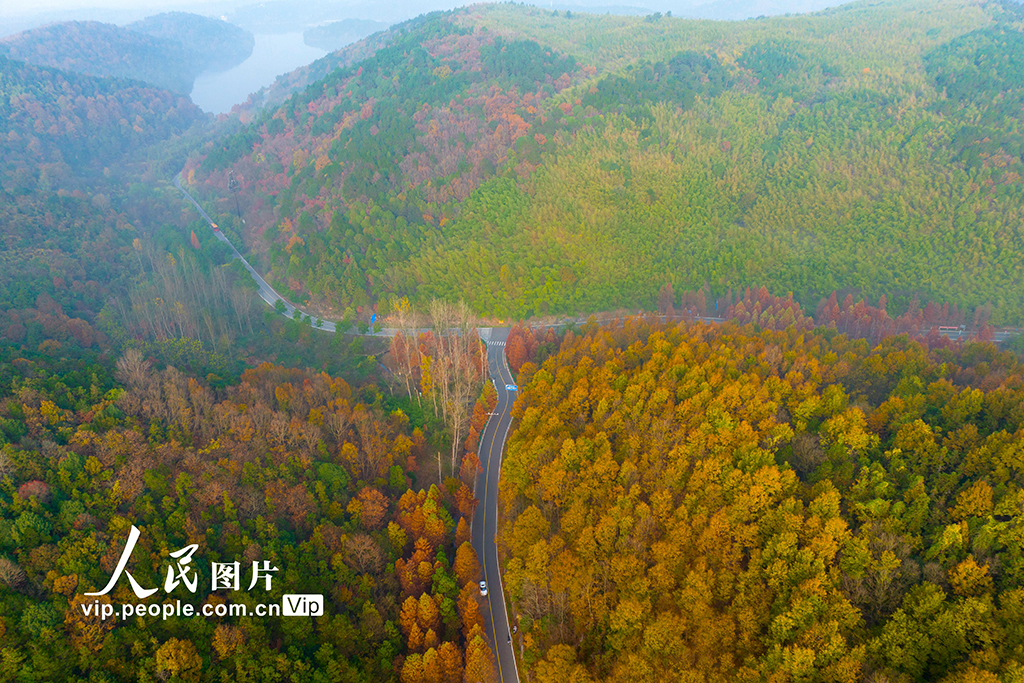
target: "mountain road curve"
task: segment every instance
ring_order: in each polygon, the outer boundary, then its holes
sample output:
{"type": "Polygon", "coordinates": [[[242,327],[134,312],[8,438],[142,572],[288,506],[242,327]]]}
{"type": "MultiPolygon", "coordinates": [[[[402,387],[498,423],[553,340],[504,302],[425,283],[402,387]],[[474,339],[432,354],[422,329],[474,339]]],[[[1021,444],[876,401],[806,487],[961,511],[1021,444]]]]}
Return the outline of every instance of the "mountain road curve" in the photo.
{"type": "MultiPolygon", "coordinates": [[[[507,363],[505,345],[511,328],[479,328],[478,332],[486,345],[489,376],[497,392],[497,404],[486,425],[479,442],[481,470],[476,479],[474,490],[479,504],[472,523],[471,542],[478,556],[488,588],[483,613],[487,633],[493,646],[498,683],[517,683],[519,679],[517,663],[514,653],[511,627],[495,540],[498,526],[498,484],[504,449],[512,421],[511,411],[517,392],[515,381],[507,363]]],[[[239,259],[258,285],[259,296],[270,306],[284,306],[283,315],[294,319],[297,309],[274,290],[240,253],[202,207],[182,185],[180,174],[174,178],[174,185],[195,208],[208,224],[215,238],[227,245],[235,258],[239,259]]],[[[955,340],[970,340],[978,334],[973,330],[939,327],[939,334],[955,340]]],[[[1020,335],[1022,330],[1015,328],[1002,328],[994,331],[993,342],[1002,343],[1020,335]]],[[[394,336],[398,330],[393,328],[378,328],[365,334],[369,336],[394,336]]],[[[316,327],[329,332],[336,332],[336,322],[318,319],[316,327]]],[[[707,323],[725,322],[722,318],[693,316],[697,320],[707,323]]],[[[579,324],[586,322],[581,319],[569,322],[579,324]]]]}
{"type": "MultiPolygon", "coordinates": [[[[223,232],[218,229],[216,224],[202,207],[181,184],[180,174],[173,179],[173,184],[196,209],[202,217],[209,225],[214,237],[228,246],[234,257],[239,260],[257,283],[259,296],[270,306],[276,306],[279,300],[286,307],[282,315],[294,319],[296,308],[276,292],[262,277],[240,253],[223,232]]],[[[383,328],[378,331],[371,331],[366,333],[367,336],[394,336],[396,330],[388,328],[383,328]]],[[[336,332],[336,325],[334,321],[322,320],[318,328],[330,332],[336,332]]]]}

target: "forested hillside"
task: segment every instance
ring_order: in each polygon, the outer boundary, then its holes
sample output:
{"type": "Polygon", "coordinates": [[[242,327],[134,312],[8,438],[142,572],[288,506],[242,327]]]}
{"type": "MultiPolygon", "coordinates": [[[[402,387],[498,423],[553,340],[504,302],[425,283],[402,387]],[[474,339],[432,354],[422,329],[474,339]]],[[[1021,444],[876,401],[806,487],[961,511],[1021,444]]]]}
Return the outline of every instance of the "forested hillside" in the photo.
{"type": "Polygon", "coordinates": [[[248,31],[222,20],[185,12],[168,12],[148,17],[125,26],[131,31],[177,42],[201,70],[224,70],[241,63],[251,55],[254,45],[254,36],[248,31]]]}
{"type": "MultiPolygon", "coordinates": [[[[1016,682],[1024,677],[1024,472],[1024,369],[1015,353],[992,346],[993,324],[1024,324],[1024,12],[1019,3],[975,0],[865,0],[814,15],[727,22],[592,15],[502,3],[427,15],[389,28],[288,75],[215,122],[183,96],[136,79],[185,88],[198,69],[242,59],[252,38],[220,22],[172,12],[124,28],[90,23],[57,24],[0,42],[0,681],[340,681],[384,683],[494,683],[495,675],[470,535],[481,432],[498,405],[476,316],[501,319],[644,308],[658,315],[540,331],[516,324],[503,347],[520,386],[502,472],[499,542],[507,591],[523,681],[1016,682]],[[127,568],[139,585],[195,605],[280,604],[284,592],[325,596],[324,617],[98,618],[82,609],[111,576],[132,527],[141,535],[127,568]],[[219,235],[240,246],[279,292],[302,306],[290,320],[255,296],[256,285],[219,235]],[[275,566],[272,587],[217,587],[211,562],[275,566]],[[199,589],[173,585],[169,553],[194,544],[199,589]],[[216,216],[217,235],[169,183],[184,165],[183,180],[216,216]],[[373,313],[399,331],[393,338],[365,337],[373,313]],[[947,340],[938,327],[963,325],[979,343],[947,340]],[[73,71],[131,74],[136,80],[82,75],[73,71]],[[319,329],[322,317],[340,321],[333,335],[319,329]]],[[[126,578],[96,604],[140,603],[126,578]]],[[[251,10],[278,17],[284,5],[251,10]]]]}
{"type": "Polygon", "coordinates": [[[225,22],[196,15],[177,12],[153,16],[126,27],[91,21],[61,22],[23,32],[0,40],[0,54],[11,59],[99,77],[107,76],[141,81],[182,94],[190,93],[195,76],[208,69],[227,68],[242,61],[252,52],[253,38],[248,32],[225,22]]]}
{"type": "Polygon", "coordinates": [[[957,346],[937,340],[931,348],[894,336],[875,346],[827,331],[757,331],[752,327],[694,325],[664,328],[633,319],[613,329],[583,328],[541,365],[523,364],[501,485],[506,579],[531,681],[564,681],[1015,681],[1022,667],[1022,476],[1018,448],[1024,435],[1024,370],[1016,357],[985,344],[957,346]]]}
{"type": "Polygon", "coordinates": [[[294,94],[302,91],[340,68],[344,68],[373,56],[379,50],[388,46],[395,37],[401,35],[430,20],[435,15],[426,14],[391,26],[372,34],[368,37],[334,51],[307,65],[280,76],[270,85],[250,95],[246,102],[237,107],[242,121],[247,122],[263,108],[279,106],[294,94]]]}
{"type": "Polygon", "coordinates": [[[44,176],[44,189],[56,189],[59,183],[66,180],[61,174],[86,169],[99,170],[113,160],[174,135],[179,135],[205,116],[185,97],[135,81],[92,77],[56,69],[31,65],[0,56],[0,144],[3,176],[20,178],[21,189],[34,189],[32,181],[44,176]]]}
{"type": "MultiPolygon", "coordinates": [[[[137,182],[129,191],[127,175],[133,171],[144,176],[146,167],[131,160],[158,142],[176,137],[204,117],[187,98],[140,83],[90,77],[0,58],[0,287],[0,338],[16,345],[31,343],[30,353],[38,353],[41,343],[50,340],[49,355],[55,355],[53,344],[91,349],[96,341],[96,318],[111,292],[121,288],[133,242],[153,223],[177,220],[181,204],[174,198],[137,182]]],[[[25,353],[9,353],[6,346],[0,356],[5,378],[12,368],[5,364],[25,353]]],[[[150,154],[152,162],[162,155],[150,154]]]]}
{"type": "Polygon", "coordinates": [[[211,200],[234,204],[226,179],[233,172],[249,227],[245,241],[279,286],[326,315],[357,305],[385,304],[390,294],[407,294],[416,302],[458,291],[479,313],[515,316],[653,306],[659,289],[706,290],[712,300],[732,289],[763,285],[778,296],[790,292],[810,312],[834,291],[904,309],[915,295],[923,302],[953,303],[970,312],[990,305],[994,323],[1024,321],[1021,158],[1021,8],[1016,3],[895,0],[879,3],[855,3],[813,15],[721,23],[664,17],[601,17],[498,4],[429,18],[398,33],[373,57],[327,76],[278,107],[265,108],[242,132],[215,143],[193,162],[193,184],[211,200]]]}

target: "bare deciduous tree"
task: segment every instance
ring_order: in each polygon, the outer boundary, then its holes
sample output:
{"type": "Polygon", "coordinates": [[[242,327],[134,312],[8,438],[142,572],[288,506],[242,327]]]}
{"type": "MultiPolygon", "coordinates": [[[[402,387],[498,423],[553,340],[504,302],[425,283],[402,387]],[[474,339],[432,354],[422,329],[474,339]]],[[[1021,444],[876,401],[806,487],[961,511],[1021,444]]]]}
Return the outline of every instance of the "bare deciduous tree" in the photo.
{"type": "Polygon", "coordinates": [[[472,399],[479,394],[483,373],[481,343],[476,330],[476,318],[464,301],[452,303],[435,300],[430,305],[434,338],[434,357],[431,363],[432,385],[439,401],[442,417],[452,434],[451,465],[453,476],[458,470],[458,457],[469,420],[472,399]]]}
{"type": "Polygon", "coordinates": [[[386,558],[380,547],[368,534],[357,534],[349,539],[345,545],[345,557],[348,564],[361,573],[378,573],[384,568],[386,558]]]}
{"type": "MultiPolygon", "coordinates": [[[[414,375],[415,369],[419,364],[419,352],[417,343],[419,318],[411,308],[408,298],[393,299],[391,303],[393,313],[389,320],[398,331],[392,341],[392,354],[395,377],[404,383],[409,399],[413,398],[414,375]]],[[[419,391],[415,397],[420,401],[419,391]]]]}
{"type": "Polygon", "coordinates": [[[16,563],[5,557],[0,557],[0,583],[1,583],[14,591],[24,584],[27,578],[26,572],[16,563]]]}
{"type": "Polygon", "coordinates": [[[122,357],[116,363],[115,377],[120,382],[130,388],[137,388],[143,386],[146,381],[150,366],[149,362],[145,360],[142,353],[137,349],[128,349],[122,357]]]}

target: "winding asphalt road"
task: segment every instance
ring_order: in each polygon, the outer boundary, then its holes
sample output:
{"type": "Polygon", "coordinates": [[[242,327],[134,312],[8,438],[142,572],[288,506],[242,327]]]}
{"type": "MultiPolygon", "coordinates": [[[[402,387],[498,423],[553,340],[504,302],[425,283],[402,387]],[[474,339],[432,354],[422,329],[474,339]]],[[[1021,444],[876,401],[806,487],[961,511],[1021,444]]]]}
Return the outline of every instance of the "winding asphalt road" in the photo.
{"type": "MultiPolygon", "coordinates": [[[[505,356],[505,342],[510,332],[510,328],[480,328],[478,332],[487,345],[487,355],[490,375],[497,389],[498,401],[495,411],[489,419],[481,436],[479,453],[482,469],[475,486],[475,494],[480,502],[472,524],[472,544],[482,565],[489,590],[486,598],[485,625],[493,646],[499,683],[519,683],[518,671],[510,639],[510,629],[504,597],[495,541],[497,531],[498,485],[502,454],[511,423],[511,410],[516,393],[507,389],[514,381],[505,356]]],[[[294,317],[296,309],[279,295],[242,256],[196,200],[181,186],[180,175],[174,178],[174,185],[197,210],[210,227],[215,238],[227,245],[233,254],[244,266],[259,286],[259,296],[272,308],[279,300],[284,304],[286,317],[294,317]]],[[[394,336],[397,330],[393,328],[384,328],[378,331],[365,333],[374,336],[394,336]]],[[[319,328],[332,333],[336,330],[335,322],[323,320],[319,328]]]]}
{"type": "Polygon", "coordinates": [[[487,630],[492,640],[499,683],[519,682],[519,676],[510,638],[511,627],[507,611],[496,544],[498,508],[498,483],[504,448],[512,420],[511,411],[517,391],[506,389],[507,385],[514,385],[514,380],[506,360],[505,345],[510,328],[481,329],[481,335],[486,343],[489,373],[497,391],[497,405],[486,425],[480,440],[479,455],[482,467],[475,484],[474,492],[480,503],[472,524],[472,543],[482,566],[488,589],[484,614],[487,630]]]}
{"type": "MultiPolygon", "coordinates": [[[[296,308],[277,293],[261,276],[240,253],[223,232],[216,228],[216,224],[197,201],[181,186],[180,174],[173,179],[174,185],[197,210],[205,221],[209,224],[211,231],[215,238],[227,245],[235,259],[239,259],[258,285],[258,295],[270,306],[275,307],[279,300],[285,307],[284,317],[294,318],[296,308]]],[[[378,331],[368,331],[364,336],[395,336],[396,330],[392,328],[382,328],[378,331]]],[[[336,325],[334,321],[322,320],[318,328],[330,332],[336,332],[336,325]]]]}
{"type": "MultiPolygon", "coordinates": [[[[511,631],[495,541],[498,515],[498,484],[505,443],[511,426],[511,410],[517,391],[506,389],[507,385],[514,385],[514,379],[507,363],[504,349],[510,328],[481,328],[479,332],[487,347],[489,373],[497,391],[498,401],[481,437],[479,452],[482,468],[475,484],[475,494],[480,503],[472,525],[472,544],[481,563],[488,588],[484,613],[487,631],[492,641],[499,683],[518,683],[519,677],[511,639],[511,631]]],[[[296,309],[275,291],[248,262],[221,231],[214,229],[215,224],[199,203],[183,188],[177,175],[174,184],[207,222],[214,236],[229,247],[235,258],[239,259],[259,286],[259,296],[271,307],[280,301],[284,304],[286,317],[294,317],[296,309]]],[[[1002,342],[1020,333],[1017,329],[997,330],[995,341],[1002,342]]],[[[942,331],[944,335],[954,339],[973,336],[969,331],[942,331]]],[[[397,330],[390,327],[366,334],[377,336],[394,336],[397,330]]],[[[336,330],[335,322],[324,320],[318,328],[332,333],[336,330]]],[[[722,318],[701,318],[707,322],[722,322],[722,318]]]]}

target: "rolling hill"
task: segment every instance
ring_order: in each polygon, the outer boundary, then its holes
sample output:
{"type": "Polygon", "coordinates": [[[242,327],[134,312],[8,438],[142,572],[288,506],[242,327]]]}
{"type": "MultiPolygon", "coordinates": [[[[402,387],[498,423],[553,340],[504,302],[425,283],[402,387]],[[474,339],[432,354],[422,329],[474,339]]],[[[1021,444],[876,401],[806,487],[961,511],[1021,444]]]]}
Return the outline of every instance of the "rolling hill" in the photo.
{"type": "Polygon", "coordinates": [[[392,295],[465,297],[477,311],[502,317],[653,306],[658,289],[703,290],[710,301],[742,287],[763,285],[812,309],[833,291],[906,307],[913,298],[992,311],[993,322],[1024,321],[1021,157],[1019,4],[893,0],[851,4],[810,15],[730,22],[554,13],[530,7],[494,5],[435,15],[389,33],[386,45],[361,62],[330,72],[280,105],[265,107],[239,133],[219,141],[191,166],[197,186],[228,205],[227,172],[243,181],[239,199],[248,212],[248,243],[278,285],[318,310],[336,314],[350,306],[384,306],[392,295]]]}
{"type": "Polygon", "coordinates": [[[150,194],[147,187],[136,184],[136,206],[128,207],[126,179],[137,183],[141,170],[137,158],[157,159],[167,152],[152,152],[153,145],[181,135],[207,116],[186,97],[136,81],[92,77],[0,58],[0,241],[3,265],[0,269],[0,310],[31,308],[40,292],[57,297],[69,307],[72,300],[82,305],[82,317],[91,321],[105,302],[107,289],[123,272],[122,258],[131,252],[131,241],[138,235],[133,224],[167,221],[166,203],[150,194]],[[80,284],[90,282],[88,293],[80,284]]]}
{"type": "Polygon", "coordinates": [[[184,12],[169,12],[151,16],[125,26],[131,31],[179,43],[203,71],[214,71],[225,70],[242,62],[251,55],[254,45],[254,37],[250,32],[222,20],[184,12]]]}
{"type": "Polygon", "coordinates": [[[251,34],[223,21],[178,12],[156,15],[126,27],[90,21],[62,22],[22,32],[0,40],[0,54],[11,59],[99,77],[114,77],[142,81],[179,93],[188,94],[197,75],[206,70],[227,68],[242,61],[251,53],[253,42],[251,34]]]}

